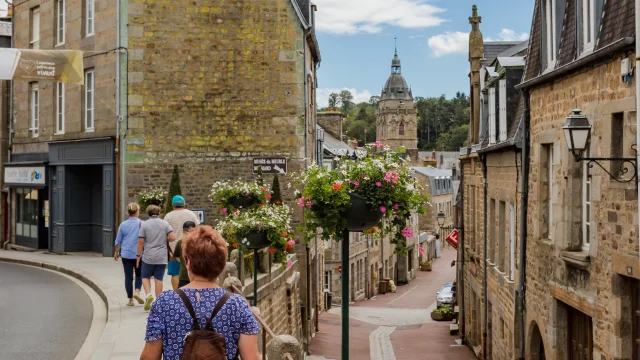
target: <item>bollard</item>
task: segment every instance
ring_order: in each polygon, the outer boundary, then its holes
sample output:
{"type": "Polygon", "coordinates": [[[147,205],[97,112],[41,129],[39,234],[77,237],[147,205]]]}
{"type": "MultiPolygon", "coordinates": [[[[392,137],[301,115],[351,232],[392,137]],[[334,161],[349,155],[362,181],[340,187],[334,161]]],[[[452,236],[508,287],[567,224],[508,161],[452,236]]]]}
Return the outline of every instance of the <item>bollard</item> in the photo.
{"type": "Polygon", "coordinates": [[[303,350],[301,345],[295,337],[288,335],[278,335],[268,343],[267,348],[267,355],[269,359],[284,359],[285,354],[289,354],[293,360],[304,360],[303,350]]]}

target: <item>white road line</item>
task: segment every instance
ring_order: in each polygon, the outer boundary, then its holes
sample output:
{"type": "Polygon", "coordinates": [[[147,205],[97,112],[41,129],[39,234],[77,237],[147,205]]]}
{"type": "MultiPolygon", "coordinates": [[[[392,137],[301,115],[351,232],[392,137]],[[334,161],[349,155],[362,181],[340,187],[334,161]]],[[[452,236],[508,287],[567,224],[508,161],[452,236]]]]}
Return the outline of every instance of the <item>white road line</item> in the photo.
{"type": "Polygon", "coordinates": [[[372,332],[369,337],[370,347],[370,360],[394,360],[396,359],[395,355],[391,341],[390,336],[396,329],[396,327],[391,327],[381,326],[372,332]]]}
{"type": "Polygon", "coordinates": [[[390,336],[396,329],[396,327],[387,327],[386,331],[382,335],[380,340],[383,358],[385,360],[394,360],[396,359],[393,347],[390,336]]]}

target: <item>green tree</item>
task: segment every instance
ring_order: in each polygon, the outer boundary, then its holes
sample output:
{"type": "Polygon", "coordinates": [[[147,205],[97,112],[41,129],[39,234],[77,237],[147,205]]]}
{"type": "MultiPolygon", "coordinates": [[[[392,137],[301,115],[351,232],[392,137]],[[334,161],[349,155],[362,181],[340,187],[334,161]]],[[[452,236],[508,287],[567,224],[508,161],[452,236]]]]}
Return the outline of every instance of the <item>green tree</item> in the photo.
{"type": "Polygon", "coordinates": [[[270,203],[273,204],[279,205],[283,204],[279,180],[279,176],[278,175],[274,175],[274,177],[271,190],[271,196],[270,203]]]}
{"type": "Polygon", "coordinates": [[[256,183],[261,186],[264,186],[264,179],[263,175],[262,166],[259,166],[256,178],[256,183]]]}
{"type": "Polygon", "coordinates": [[[167,201],[165,203],[165,207],[164,212],[165,214],[172,210],[172,205],[171,203],[174,196],[178,195],[182,195],[180,184],[180,180],[178,166],[174,165],[173,171],[170,184],[167,201]]]}
{"type": "Polygon", "coordinates": [[[369,100],[369,105],[373,106],[373,107],[377,108],[380,101],[380,96],[371,96],[369,100]]]}
{"type": "Polygon", "coordinates": [[[339,95],[339,99],[341,104],[343,114],[347,114],[351,108],[353,108],[354,105],[353,100],[353,96],[349,90],[342,90],[339,95]]]}
{"type": "Polygon", "coordinates": [[[337,108],[340,102],[339,95],[336,93],[331,93],[329,96],[328,100],[328,104],[329,108],[337,108]]]}
{"type": "Polygon", "coordinates": [[[465,124],[455,128],[448,132],[442,133],[438,138],[436,142],[436,150],[441,151],[457,151],[462,147],[466,145],[468,139],[469,131],[469,124],[465,124]]]}

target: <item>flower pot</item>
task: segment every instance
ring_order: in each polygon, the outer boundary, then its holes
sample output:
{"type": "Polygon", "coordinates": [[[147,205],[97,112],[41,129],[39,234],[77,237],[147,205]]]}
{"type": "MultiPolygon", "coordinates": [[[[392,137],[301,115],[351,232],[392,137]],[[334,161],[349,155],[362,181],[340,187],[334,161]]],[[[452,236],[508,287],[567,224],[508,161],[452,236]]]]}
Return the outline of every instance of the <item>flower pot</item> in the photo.
{"type": "Polygon", "coordinates": [[[432,264],[428,263],[430,264],[421,264],[420,267],[421,271],[432,271],[432,264]]]}
{"type": "Polygon", "coordinates": [[[347,222],[346,229],[353,232],[363,231],[369,229],[378,224],[383,216],[383,213],[376,209],[372,211],[366,201],[365,198],[356,193],[349,193],[351,200],[351,206],[345,211],[345,217],[347,222]]]}
{"type": "Polygon", "coordinates": [[[236,237],[241,246],[250,249],[259,249],[267,247],[270,245],[267,235],[266,231],[262,231],[260,232],[253,232],[249,233],[244,236],[236,235],[236,237]]]}
{"type": "Polygon", "coordinates": [[[229,199],[229,203],[235,208],[247,208],[256,203],[256,198],[255,198],[251,195],[247,196],[241,195],[235,195],[229,199]]]}
{"type": "Polygon", "coordinates": [[[444,318],[444,314],[440,312],[431,312],[431,318],[434,320],[438,321],[442,321],[444,318]]]}
{"type": "Polygon", "coordinates": [[[152,205],[161,206],[162,204],[162,200],[154,199],[148,201],[148,205],[152,205]]]}

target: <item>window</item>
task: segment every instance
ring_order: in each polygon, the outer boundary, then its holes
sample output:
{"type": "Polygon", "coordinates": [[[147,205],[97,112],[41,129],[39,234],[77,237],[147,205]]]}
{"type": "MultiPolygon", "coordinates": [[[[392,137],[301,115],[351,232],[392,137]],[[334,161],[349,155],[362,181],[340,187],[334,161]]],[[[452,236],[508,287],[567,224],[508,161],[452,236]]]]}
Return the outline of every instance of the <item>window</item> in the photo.
{"type": "Polygon", "coordinates": [[[405,134],[405,126],[403,122],[402,121],[399,125],[398,130],[398,135],[400,136],[404,136],[405,134]]]}
{"type": "Polygon", "coordinates": [[[95,117],[94,108],[94,79],[94,71],[90,70],[85,72],[85,110],[85,131],[94,131],[94,115],[95,117]]]}
{"type": "Polygon", "coordinates": [[[38,239],[38,190],[29,188],[16,188],[15,192],[16,206],[16,215],[15,234],[17,238],[38,239]]]}
{"type": "Polygon", "coordinates": [[[34,7],[36,8],[31,9],[31,13],[30,46],[31,49],[39,49],[39,45],[40,17],[40,12],[39,7],[34,7]]]}
{"type": "Polygon", "coordinates": [[[583,52],[589,52],[594,49],[595,39],[595,0],[581,0],[582,26],[582,40],[583,52]]]}
{"type": "Polygon", "coordinates": [[[94,0],[86,0],[86,25],[85,23],[86,36],[89,36],[94,35],[94,9],[94,0]]]}
{"type": "Polygon", "coordinates": [[[558,47],[557,30],[557,11],[556,4],[557,0],[545,0],[545,19],[546,47],[545,46],[546,53],[547,67],[551,68],[555,67],[556,57],[558,47]]]}
{"type": "Polygon", "coordinates": [[[38,137],[39,133],[39,108],[40,108],[38,83],[31,83],[30,97],[31,97],[30,101],[31,123],[30,130],[32,134],[32,137],[38,137]]]}
{"type": "MultiPolygon", "coordinates": [[[[611,120],[611,151],[610,153],[612,158],[620,158],[624,157],[624,135],[623,131],[624,127],[624,113],[613,113],[611,120]]],[[[621,175],[621,167],[623,164],[619,161],[610,161],[610,167],[611,165],[610,171],[613,176],[618,177],[621,175]]]]}
{"type": "Polygon", "coordinates": [[[510,234],[509,235],[510,241],[509,250],[510,255],[509,264],[510,264],[509,269],[509,278],[512,282],[515,277],[515,254],[517,250],[515,242],[516,241],[515,210],[514,205],[510,204],[510,208],[509,212],[510,216],[509,223],[510,234]]]}
{"type": "Polygon", "coordinates": [[[477,253],[478,251],[477,247],[478,243],[476,240],[477,233],[476,230],[477,226],[476,215],[476,189],[473,185],[470,189],[470,197],[468,198],[470,203],[471,225],[471,229],[473,234],[472,237],[472,247],[477,253]]]}
{"type": "Polygon", "coordinates": [[[505,242],[506,238],[506,205],[504,201],[499,201],[498,234],[497,238],[498,242],[498,248],[497,261],[498,269],[502,272],[506,271],[506,246],[505,242]]]}
{"type": "Polygon", "coordinates": [[[541,223],[540,230],[540,237],[545,238],[552,239],[553,234],[552,227],[552,220],[553,180],[554,182],[553,171],[553,144],[544,144],[541,146],[540,167],[541,180],[540,197],[540,219],[541,223]]]}
{"type": "Polygon", "coordinates": [[[568,320],[568,345],[569,360],[591,360],[593,351],[592,348],[592,319],[583,313],[568,306],[567,320],[568,320]]]}
{"type": "Polygon", "coordinates": [[[495,111],[495,87],[491,87],[489,90],[489,105],[488,103],[489,109],[489,143],[493,145],[496,141],[496,134],[495,111]]]}
{"type": "Polygon", "coordinates": [[[495,236],[496,230],[495,232],[496,218],[496,203],[493,199],[489,199],[489,213],[487,222],[488,232],[488,241],[487,245],[488,249],[487,259],[491,262],[495,262],[495,236]]]}
{"type": "Polygon", "coordinates": [[[56,90],[56,134],[64,134],[65,110],[65,83],[57,83],[56,90]]]}
{"type": "MultiPolygon", "coordinates": [[[[589,170],[588,162],[583,162],[583,182],[582,186],[583,190],[583,206],[582,213],[583,217],[582,221],[583,225],[582,251],[589,251],[591,235],[591,228],[590,224],[591,216],[591,176],[589,170]]],[[[590,157],[589,145],[588,145],[584,155],[586,157],[590,157]]]]}
{"type": "Polygon", "coordinates": [[[499,139],[501,142],[507,140],[507,104],[506,83],[506,79],[499,80],[499,139]]]}
{"type": "Polygon", "coordinates": [[[65,40],[65,0],[56,0],[56,35],[57,39],[56,44],[59,45],[64,44],[65,40]]]}

